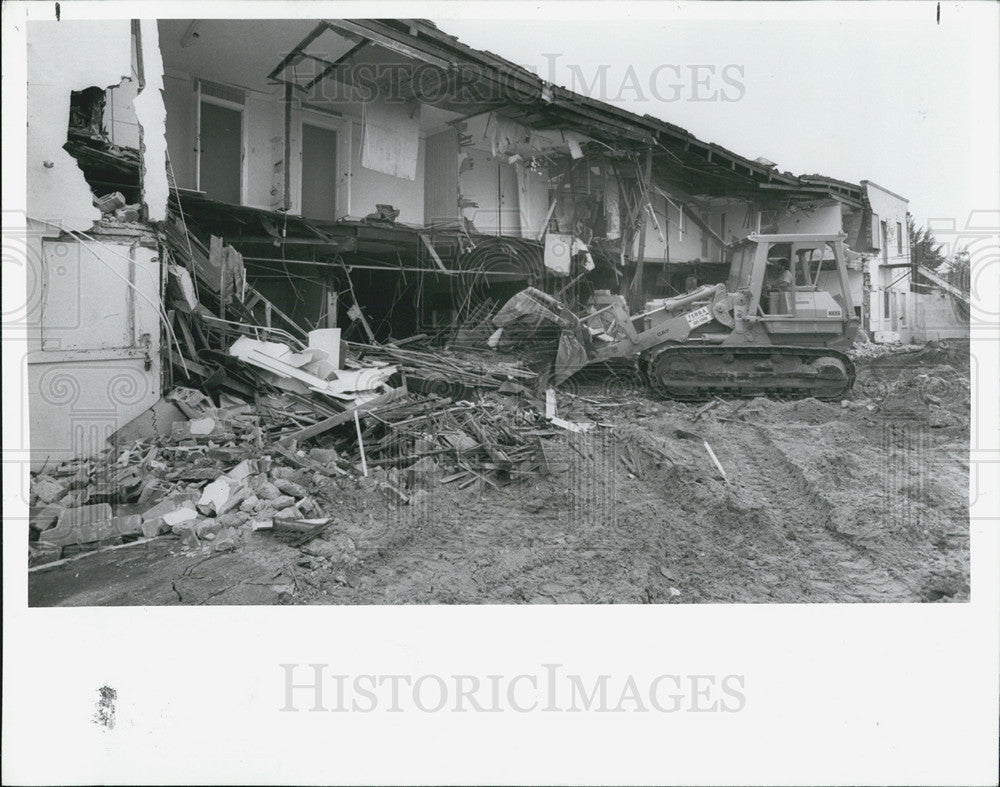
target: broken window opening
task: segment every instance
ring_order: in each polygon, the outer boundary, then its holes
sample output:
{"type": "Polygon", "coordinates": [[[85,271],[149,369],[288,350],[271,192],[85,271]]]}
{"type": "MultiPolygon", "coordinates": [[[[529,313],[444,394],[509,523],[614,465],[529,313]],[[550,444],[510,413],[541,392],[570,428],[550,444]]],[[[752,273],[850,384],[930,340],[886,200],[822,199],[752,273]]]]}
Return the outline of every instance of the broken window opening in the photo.
{"type": "Polygon", "coordinates": [[[87,137],[92,139],[107,140],[107,132],[104,126],[104,115],[107,102],[106,91],[100,87],[92,86],[80,91],[72,91],[70,96],[69,129],[70,134],[87,137]]]}

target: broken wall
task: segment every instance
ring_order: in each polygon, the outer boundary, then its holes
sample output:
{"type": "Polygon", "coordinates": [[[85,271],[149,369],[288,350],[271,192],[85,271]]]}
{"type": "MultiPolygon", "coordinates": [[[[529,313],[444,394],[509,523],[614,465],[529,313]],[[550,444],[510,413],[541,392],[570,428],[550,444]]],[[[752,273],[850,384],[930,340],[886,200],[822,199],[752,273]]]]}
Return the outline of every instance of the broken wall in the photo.
{"type": "Polygon", "coordinates": [[[143,195],[151,220],[165,219],[167,192],[164,131],[165,113],[160,90],[162,70],[155,22],[140,22],[141,53],[133,50],[132,23],[128,20],[94,21],[29,21],[27,28],[27,212],[30,217],[69,229],[86,230],[102,215],[91,205],[94,196],[74,158],[62,148],[67,141],[71,92],[93,87],[111,91],[105,108],[105,122],[118,145],[138,146],[140,137],[143,143],[143,195]],[[139,92],[138,55],[141,59],[147,87],[139,92]]]}
{"type": "Polygon", "coordinates": [[[94,224],[102,215],[92,204],[94,195],[75,159],[62,148],[67,141],[71,93],[93,87],[112,90],[105,105],[105,128],[117,144],[142,145],[143,194],[151,220],[163,219],[167,201],[163,130],[164,111],[159,88],[160,65],[156,26],[139,25],[141,47],[133,49],[133,29],[130,21],[72,21],[27,23],[27,257],[30,266],[26,316],[31,458],[33,466],[50,459],[88,455],[104,449],[107,436],[156,402],[160,395],[160,302],[161,269],[156,240],[142,227],[119,228],[112,237],[94,224]],[[146,87],[141,90],[137,65],[141,59],[146,87]],[[66,232],[86,232],[84,239],[66,232]]]}
{"type": "Polygon", "coordinates": [[[27,213],[29,217],[76,230],[89,229],[102,215],[92,204],[93,194],[74,158],[62,148],[67,141],[71,93],[95,86],[104,89],[118,86],[124,79],[133,79],[131,24],[129,20],[95,21],[67,21],[32,21],[27,23],[27,213]]]}

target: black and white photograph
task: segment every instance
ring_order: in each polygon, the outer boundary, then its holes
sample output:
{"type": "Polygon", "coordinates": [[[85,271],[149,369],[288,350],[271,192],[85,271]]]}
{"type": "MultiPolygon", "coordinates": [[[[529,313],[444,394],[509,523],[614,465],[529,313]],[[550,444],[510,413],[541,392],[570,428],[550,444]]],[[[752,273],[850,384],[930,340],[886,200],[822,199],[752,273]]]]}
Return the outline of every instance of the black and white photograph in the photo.
{"type": "MultiPolygon", "coordinates": [[[[238,783],[980,783],[993,782],[971,744],[996,738],[997,348],[1000,344],[1000,62],[996,3],[651,3],[619,4],[22,2],[4,5],[5,109],[4,182],[4,569],[20,622],[31,627],[16,663],[39,667],[76,642],[97,682],[67,689],[87,736],[139,735],[157,724],[99,650],[138,668],[140,631],[160,619],[189,644],[180,660],[218,671],[227,628],[287,650],[248,684],[260,735],[218,745],[247,761],[205,772],[174,762],[159,777],[110,761],[75,775],[62,764],[19,761],[12,783],[217,780],[238,783]],[[328,770],[253,771],[262,741],[319,720],[307,711],[344,710],[329,726],[410,710],[399,731],[435,712],[640,711],[629,724],[692,724],[672,712],[713,711],[711,725],[746,725],[773,679],[754,681],[730,649],[767,647],[771,626],[806,649],[811,636],[784,614],[828,634],[850,668],[890,669],[881,640],[897,622],[904,657],[950,665],[929,681],[945,685],[962,656],[934,645],[950,627],[985,638],[962,680],[983,680],[967,761],[911,770],[895,752],[881,771],[860,754],[842,765],[695,771],[624,766],[400,771],[377,761],[328,770]],[[584,625],[610,649],[626,630],[652,649],[608,667],[570,663],[584,625]],[[462,657],[475,633],[510,648],[501,667],[462,657]],[[645,672],[654,652],[692,646],[682,672],[645,672]],[[420,658],[410,621],[434,621],[433,649],[420,658]],[[358,641],[379,655],[368,668],[335,660],[358,641]],[[298,650],[279,630],[312,638],[298,650]]],[[[877,692],[865,692],[873,715],[842,709],[862,730],[879,723],[877,692]]],[[[214,696],[198,671],[177,697],[214,696]]],[[[908,738],[917,762],[934,754],[922,738],[908,738]]],[[[171,693],[169,671],[145,677],[171,693]]],[[[846,665],[828,652],[823,670],[846,665]]]]}

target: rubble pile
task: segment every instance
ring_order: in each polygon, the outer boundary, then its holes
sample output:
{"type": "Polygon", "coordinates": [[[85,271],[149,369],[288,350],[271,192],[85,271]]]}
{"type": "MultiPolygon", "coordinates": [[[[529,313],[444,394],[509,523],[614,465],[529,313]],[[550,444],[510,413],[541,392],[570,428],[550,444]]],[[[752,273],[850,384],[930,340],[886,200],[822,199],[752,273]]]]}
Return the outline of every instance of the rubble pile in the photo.
{"type": "Polygon", "coordinates": [[[274,405],[215,407],[199,392],[181,388],[164,399],[172,406],[180,405],[194,417],[173,421],[167,435],[140,439],[108,449],[96,458],[70,460],[32,476],[30,564],[49,562],[100,546],[172,535],[180,538],[185,549],[209,545],[216,551],[229,550],[259,531],[292,538],[297,546],[318,535],[331,521],[318,499],[338,477],[370,477],[394,504],[406,505],[414,492],[440,482],[466,488],[480,482],[497,488],[527,474],[546,473],[542,439],[560,433],[529,400],[490,393],[473,402],[403,392],[351,412],[364,413],[327,432],[311,447],[285,437],[273,438],[274,405]]]}

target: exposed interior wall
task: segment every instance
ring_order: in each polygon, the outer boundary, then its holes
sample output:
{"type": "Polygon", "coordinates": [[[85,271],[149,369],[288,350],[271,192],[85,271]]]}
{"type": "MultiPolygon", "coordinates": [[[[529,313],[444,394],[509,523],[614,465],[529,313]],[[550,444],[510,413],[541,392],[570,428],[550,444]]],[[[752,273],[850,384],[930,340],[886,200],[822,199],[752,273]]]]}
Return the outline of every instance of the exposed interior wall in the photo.
{"type": "Polygon", "coordinates": [[[458,165],[460,155],[457,130],[450,128],[428,137],[425,144],[424,215],[424,224],[430,224],[443,221],[456,220],[459,216],[458,201],[459,192],[458,165]]]}
{"type": "MultiPolygon", "coordinates": [[[[726,261],[724,251],[716,240],[706,233],[692,220],[688,209],[681,209],[678,203],[670,204],[660,194],[654,197],[654,211],[669,245],[669,262],[710,262],[717,263],[726,261]]],[[[714,205],[702,209],[692,208],[698,211],[699,218],[730,244],[755,230],[752,210],[749,215],[752,226],[747,226],[748,204],[739,200],[723,205],[714,205]]],[[[660,242],[654,227],[650,224],[647,231],[646,250],[646,260],[652,259],[650,254],[661,254],[663,260],[667,259],[664,244],[660,242]]]]}
{"type": "Polygon", "coordinates": [[[166,109],[166,138],[170,164],[178,187],[188,189],[195,189],[195,142],[192,131],[195,126],[192,84],[187,75],[167,73],[164,78],[164,101],[166,109]]]}
{"type": "Polygon", "coordinates": [[[842,210],[840,202],[832,202],[803,206],[793,205],[779,213],[777,234],[836,234],[842,231],[842,210]]]}
{"type": "Polygon", "coordinates": [[[94,86],[106,89],[133,77],[131,23],[127,20],[99,21],[32,21],[27,23],[27,212],[30,217],[55,223],[68,229],[88,230],[101,214],[92,204],[93,194],[74,158],[63,149],[67,136],[71,92],[94,86]]]}
{"type": "Polygon", "coordinates": [[[518,191],[518,211],[521,236],[525,238],[537,238],[543,227],[550,205],[549,179],[545,169],[534,169],[517,160],[514,165],[518,191]]]}
{"type": "Polygon", "coordinates": [[[460,189],[462,198],[477,204],[462,209],[463,216],[472,221],[478,231],[493,235],[521,235],[521,226],[517,174],[515,166],[508,163],[505,156],[493,154],[491,150],[480,147],[465,147],[462,151],[462,159],[459,169],[460,189]]]}
{"type": "Polygon", "coordinates": [[[140,142],[140,130],[139,123],[134,110],[134,103],[138,93],[138,81],[130,78],[107,90],[107,102],[104,115],[104,124],[112,144],[138,149],[140,142]]]}
{"type": "MultiPolygon", "coordinates": [[[[375,205],[388,203],[400,209],[399,221],[420,224],[424,222],[424,170],[425,140],[419,139],[415,180],[384,174],[361,166],[363,130],[360,120],[308,111],[297,102],[293,104],[290,132],[291,166],[289,173],[292,214],[301,211],[301,125],[303,121],[330,127],[337,132],[337,162],[338,172],[337,211],[340,216],[362,218],[375,210],[375,205]]],[[[244,111],[248,142],[245,191],[247,205],[270,210],[275,208],[275,164],[283,160],[285,130],[283,90],[277,89],[269,93],[247,90],[244,111]]],[[[165,102],[168,108],[167,133],[170,154],[179,187],[196,189],[197,96],[193,80],[198,77],[174,72],[166,79],[165,102]]]]}
{"type": "Polygon", "coordinates": [[[78,230],[88,229],[101,213],[92,206],[92,193],[74,159],[62,148],[67,140],[70,94],[93,86],[108,90],[104,121],[109,135],[116,144],[139,148],[142,141],[143,199],[153,221],[165,219],[167,194],[164,129],[165,111],[161,93],[162,65],[155,22],[140,22],[141,58],[147,87],[140,92],[131,22],[127,20],[101,21],[62,20],[28,22],[27,62],[28,74],[27,97],[28,133],[27,138],[28,216],[78,230]]]}
{"type": "Polygon", "coordinates": [[[401,211],[397,221],[422,225],[424,218],[424,183],[425,139],[419,139],[415,179],[410,180],[378,172],[362,167],[362,127],[360,123],[352,123],[352,170],[350,187],[351,217],[362,218],[375,211],[376,204],[390,204],[401,211]]]}

